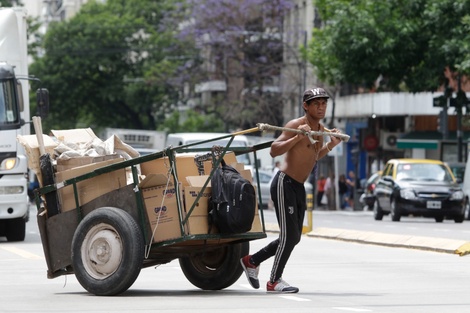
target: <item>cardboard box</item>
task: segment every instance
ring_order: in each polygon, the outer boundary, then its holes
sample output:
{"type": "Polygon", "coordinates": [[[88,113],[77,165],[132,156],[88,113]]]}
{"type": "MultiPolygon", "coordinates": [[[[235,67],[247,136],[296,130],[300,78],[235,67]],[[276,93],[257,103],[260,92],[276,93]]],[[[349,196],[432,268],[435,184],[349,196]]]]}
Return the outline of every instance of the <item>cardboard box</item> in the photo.
{"type": "Polygon", "coordinates": [[[57,159],[56,172],[60,172],[74,168],[79,167],[90,164],[95,163],[101,162],[114,159],[119,158],[119,155],[115,154],[111,155],[101,156],[92,157],[90,156],[86,156],[67,159],[57,159]]]}
{"type": "MultiPolygon", "coordinates": [[[[124,168],[123,169],[115,170],[77,183],[78,196],[80,206],[89,202],[104,194],[122,187],[126,186],[126,172],[124,168]]],[[[82,175],[91,172],[95,169],[123,161],[120,158],[91,164],[56,173],[56,183],[82,175]]],[[[65,212],[76,208],[74,193],[72,184],[59,189],[58,190],[59,202],[61,206],[60,211],[65,212]]]]}
{"type": "MultiPolygon", "coordinates": [[[[208,234],[209,228],[208,214],[209,200],[211,193],[210,182],[208,184],[188,219],[188,234],[196,235],[197,234],[208,234]]],[[[188,186],[184,186],[184,205],[186,214],[188,214],[197,197],[206,181],[209,176],[207,175],[201,176],[187,177],[188,186]]],[[[251,230],[248,232],[262,232],[261,220],[258,209],[258,203],[256,203],[255,211],[255,215],[251,230]]],[[[241,173],[243,177],[252,182],[251,170],[243,170],[241,173]]],[[[210,233],[217,233],[218,231],[216,227],[212,226],[210,233]]]]}
{"type": "MultiPolygon", "coordinates": [[[[183,154],[176,157],[176,168],[178,175],[178,180],[184,185],[188,185],[188,184],[185,178],[188,176],[195,176],[199,175],[197,167],[194,161],[194,156],[192,155],[183,154]]],[[[170,168],[170,162],[167,157],[159,158],[148,162],[140,163],[141,170],[141,174],[147,176],[151,174],[162,174],[166,176],[170,168]]]]}
{"type": "MultiPolygon", "coordinates": [[[[190,214],[187,222],[188,226],[188,234],[196,235],[197,234],[209,234],[208,212],[209,200],[211,193],[210,182],[201,195],[192,212],[190,212],[191,207],[192,207],[201,191],[202,187],[209,176],[207,175],[201,176],[187,177],[187,180],[190,186],[184,186],[184,202],[186,215],[190,214]]],[[[212,225],[210,233],[217,233],[218,231],[216,227],[212,225]]]]}
{"type": "Polygon", "coordinates": [[[88,129],[80,129],[58,130],[51,130],[52,134],[57,138],[62,141],[76,143],[76,144],[81,143],[85,143],[90,142],[97,138],[98,138],[94,133],[91,128],[86,128],[88,129]]]}
{"type": "MultiPolygon", "coordinates": [[[[42,179],[39,161],[40,155],[39,147],[36,135],[18,135],[17,140],[24,148],[27,155],[28,163],[28,167],[36,173],[39,182],[42,187],[42,179]]],[[[54,155],[54,149],[58,144],[50,137],[46,135],[43,135],[43,139],[46,153],[50,153],[52,159],[54,155]]]]}
{"type": "MultiPolygon", "coordinates": [[[[167,184],[167,179],[165,175],[159,174],[150,174],[139,184],[145,205],[148,218],[150,225],[150,230],[153,235],[152,242],[155,243],[178,238],[182,236],[181,229],[181,222],[184,217],[184,212],[181,212],[181,220],[179,215],[178,200],[176,190],[173,184],[167,184]]],[[[178,187],[182,195],[181,182],[178,187]]],[[[182,208],[183,203],[182,199],[180,197],[180,203],[182,208]]],[[[186,230],[184,230],[184,234],[186,234],[186,230]]]]}

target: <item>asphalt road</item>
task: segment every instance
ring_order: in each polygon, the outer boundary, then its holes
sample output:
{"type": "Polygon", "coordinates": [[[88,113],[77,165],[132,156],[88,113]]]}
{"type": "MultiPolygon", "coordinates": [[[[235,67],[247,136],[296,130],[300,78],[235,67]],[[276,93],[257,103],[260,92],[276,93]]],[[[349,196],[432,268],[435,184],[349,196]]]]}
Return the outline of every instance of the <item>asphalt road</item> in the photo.
{"type": "MultiPolygon", "coordinates": [[[[97,297],[86,292],[73,275],[51,279],[46,278],[46,267],[41,244],[37,242],[0,243],[0,313],[43,313],[84,312],[91,313],[128,312],[145,313],[149,312],[194,313],[221,312],[239,313],[281,312],[312,313],[370,312],[375,313],[440,313],[444,312],[465,313],[470,311],[470,300],[468,296],[468,269],[470,265],[470,258],[411,249],[397,249],[374,245],[359,244],[335,240],[327,240],[305,236],[293,252],[283,275],[285,280],[301,289],[298,294],[267,294],[265,287],[273,262],[272,257],[260,266],[260,290],[252,289],[243,274],[230,288],[218,291],[204,291],[193,286],[182,273],[177,260],[164,265],[143,269],[138,278],[128,291],[116,297],[97,297]]],[[[258,250],[276,237],[276,233],[269,233],[268,238],[251,242],[251,251],[258,250]]]]}
{"type": "MultiPolygon", "coordinates": [[[[446,220],[442,223],[436,223],[432,218],[410,217],[403,217],[400,222],[392,222],[389,216],[385,216],[382,221],[375,221],[371,211],[330,211],[314,210],[311,214],[311,219],[309,224],[309,214],[306,214],[305,226],[312,225],[311,229],[305,228],[308,236],[373,244],[396,247],[412,248],[464,255],[470,253],[470,220],[462,223],[456,223],[452,220],[446,220]]],[[[274,210],[263,210],[267,229],[271,231],[278,231],[274,210]]]]}
{"type": "MultiPolygon", "coordinates": [[[[359,237],[369,232],[382,234],[385,240],[413,230],[409,229],[410,225],[417,228],[444,227],[462,227],[462,231],[470,227],[470,223],[456,224],[448,222],[434,225],[429,222],[419,220],[396,224],[396,228],[390,228],[388,233],[377,233],[389,221],[370,222],[371,216],[366,212],[313,212],[313,230],[306,233],[292,254],[283,275],[285,280],[301,289],[298,294],[266,294],[265,286],[273,263],[272,257],[260,266],[260,289],[254,290],[248,284],[243,274],[235,284],[224,290],[216,291],[202,291],[191,284],[182,273],[177,260],[163,265],[143,269],[136,281],[127,292],[115,297],[97,297],[86,292],[73,275],[51,279],[46,279],[46,266],[34,216],[27,226],[27,234],[25,242],[0,242],[0,312],[5,313],[85,312],[90,313],[125,312],[192,312],[196,313],[219,312],[270,312],[314,312],[325,313],[356,312],[389,313],[440,313],[444,312],[465,313],[470,311],[470,301],[468,297],[468,269],[470,265],[470,255],[466,257],[417,249],[390,248],[381,244],[357,244],[360,239],[346,241],[347,235],[353,238],[352,233],[359,237]],[[333,240],[327,240],[329,235],[339,228],[341,233],[333,240]]],[[[251,242],[251,252],[257,251],[276,237],[274,212],[265,212],[268,226],[273,228],[268,234],[268,238],[251,242]]]]}

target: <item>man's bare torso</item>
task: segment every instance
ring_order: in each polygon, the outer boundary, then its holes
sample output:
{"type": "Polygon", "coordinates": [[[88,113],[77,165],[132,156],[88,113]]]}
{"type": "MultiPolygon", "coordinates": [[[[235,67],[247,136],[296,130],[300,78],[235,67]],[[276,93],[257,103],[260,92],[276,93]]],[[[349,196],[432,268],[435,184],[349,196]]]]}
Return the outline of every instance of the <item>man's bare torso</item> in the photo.
{"type": "MultiPolygon", "coordinates": [[[[314,139],[319,140],[314,144],[312,144],[307,136],[304,136],[304,138],[295,144],[290,150],[286,152],[284,162],[281,167],[281,170],[296,181],[303,183],[307,180],[318,158],[318,153],[322,147],[324,142],[322,136],[314,136],[314,139]]],[[[305,117],[302,117],[295,120],[291,121],[290,125],[285,125],[291,128],[297,128],[299,125],[307,123],[305,117]]],[[[292,132],[284,132],[277,140],[285,140],[296,136],[296,133],[292,132]]],[[[321,131],[325,128],[320,124],[318,123],[315,125],[310,125],[312,129],[321,131]]]]}

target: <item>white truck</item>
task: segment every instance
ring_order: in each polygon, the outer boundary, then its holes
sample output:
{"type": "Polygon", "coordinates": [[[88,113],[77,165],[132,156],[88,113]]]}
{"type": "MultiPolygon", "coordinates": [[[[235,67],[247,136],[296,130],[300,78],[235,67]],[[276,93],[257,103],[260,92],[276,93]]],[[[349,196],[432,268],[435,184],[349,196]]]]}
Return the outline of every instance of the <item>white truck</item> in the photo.
{"type": "MultiPolygon", "coordinates": [[[[24,241],[26,224],[29,218],[28,181],[28,169],[26,153],[23,148],[17,141],[17,135],[28,135],[30,131],[29,85],[27,80],[31,79],[28,75],[27,53],[26,12],[21,8],[0,8],[0,236],[6,236],[8,241],[24,241]],[[21,83],[19,79],[27,79],[21,83]]],[[[37,92],[41,113],[48,111],[48,99],[47,90],[41,89],[37,92]]]]}

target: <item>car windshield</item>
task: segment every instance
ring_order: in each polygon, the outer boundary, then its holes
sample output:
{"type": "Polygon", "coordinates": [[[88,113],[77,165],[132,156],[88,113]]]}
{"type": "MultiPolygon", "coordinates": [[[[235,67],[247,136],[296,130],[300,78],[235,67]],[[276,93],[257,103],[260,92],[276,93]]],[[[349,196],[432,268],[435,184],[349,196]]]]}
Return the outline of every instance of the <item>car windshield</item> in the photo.
{"type": "Polygon", "coordinates": [[[450,182],[454,182],[450,172],[448,171],[446,167],[440,164],[424,163],[410,163],[408,164],[402,164],[398,165],[397,170],[397,181],[427,181],[450,182]]]}

